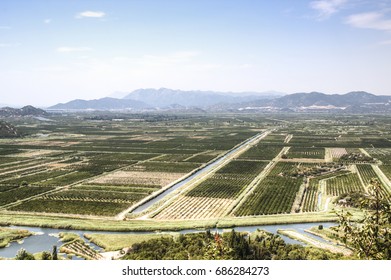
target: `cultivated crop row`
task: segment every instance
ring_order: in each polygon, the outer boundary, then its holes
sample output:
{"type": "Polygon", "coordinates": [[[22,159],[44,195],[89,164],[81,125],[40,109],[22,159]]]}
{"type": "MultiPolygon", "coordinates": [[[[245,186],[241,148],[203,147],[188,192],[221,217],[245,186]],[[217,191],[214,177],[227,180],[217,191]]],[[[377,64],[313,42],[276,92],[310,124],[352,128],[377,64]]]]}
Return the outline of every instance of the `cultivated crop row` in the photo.
{"type": "Polygon", "coordinates": [[[324,159],[325,153],[325,152],[324,148],[301,147],[300,147],[291,147],[287,155],[290,158],[305,158],[320,159],[324,159]]]}
{"type": "Polygon", "coordinates": [[[302,209],[303,212],[312,212],[317,211],[318,198],[319,188],[317,183],[311,183],[311,179],[308,187],[307,187],[305,191],[302,209]]]}
{"type": "Polygon", "coordinates": [[[227,199],[204,197],[199,197],[183,196],[171,205],[158,214],[155,218],[158,219],[169,219],[167,220],[176,219],[197,219],[214,218],[221,217],[224,213],[227,208],[234,201],[231,199],[227,199]]]}
{"type": "Polygon", "coordinates": [[[236,216],[241,216],[258,215],[269,214],[288,213],[290,212],[297,193],[303,180],[300,178],[294,178],[286,176],[275,175],[269,174],[265,179],[261,181],[247,198],[245,202],[241,206],[235,213],[236,216]]]}
{"type": "Polygon", "coordinates": [[[349,173],[351,174],[347,174],[331,178],[326,180],[326,193],[327,195],[338,196],[342,194],[345,194],[355,192],[363,192],[364,190],[360,180],[357,174],[355,173],[349,173]]]}
{"type": "Polygon", "coordinates": [[[279,146],[274,146],[265,144],[262,142],[252,147],[248,150],[242,154],[240,155],[239,159],[264,160],[271,160],[277,156],[283,147],[279,146]]]}
{"type": "Polygon", "coordinates": [[[266,165],[266,163],[264,162],[244,161],[242,160],[233,160],[217,171],[216,173],[221,174],[229,174],[250,175],[255,175],[260,173],[266,165]]]}
{"type": "Polygon", "coordinates": [[[67,200],[59,200],[37,199],[33,199],[25,202],[19,205],[9,208],[9,210],[16,211],[38,212],[51,213],[75,214],[86,215],[113,216],[130,207],[131,203],[121,203],[111,202],[91,201],[67,200]]]}
{"type": "Polygon", "coordinates": [[[379,178],[378,177],[376,173],[373,169],[371,165],[367,164],[361,164],[356,166],[360,174],[362,179],[365,186],[368,186],[370,183],[371,179],[375,178],[379,178]]]}
{"type": "Polygon", "coordinates": [[[6,205],[15,202],[19,200],[25,199],[39,194],[44,193],[53,189],[55,188],[50,187],[33,187],[30,186],[26,187],[22,187],[2,192],[0,192],[0,206],[6,205]]]}
{"type": "Polygon", "coordinates": [[[248,161],[243,161],[235,160],[230,162],[209,178],[197,186],[187,193],[188,196],[221,198],[236,198],[244,189],[263,169],[266,165],[266,162],[248,161]]]}
{"type": "Polygon", "coordinates": [[[100,201],[115,202],[128,203],[126,202],[132,203],[140,200],[149,194],[145,193],[128,193],[108,191],[79,190],[74,189],[70,190],[67,190],[48,195],[42,197],[46,199],[57,200],[71,200],[94,201],[100,201]]]}
{"type": "Polygon", "coordinates": [[[391,182],[391,164],[387,165],[380,165],[379,167],[383,173],[387,176],[387,177],[391,182]]]}
{"type": "Polygon", "coordinates": [[[225,198],[236,198],[241,192],[252,180],[252,179],[245,176],[237,175],[227,175],[215,174],[194,188],[185,195],[189,196],[202,197],[225,198]]]}
{"type": "Polygon", "coordinates": [[[391,164],[391,148],[382,148],[384,149],[376,148],[366,148],[365,150],[373,157],[378,159],[382,161],[385,164],[391,164]]]}

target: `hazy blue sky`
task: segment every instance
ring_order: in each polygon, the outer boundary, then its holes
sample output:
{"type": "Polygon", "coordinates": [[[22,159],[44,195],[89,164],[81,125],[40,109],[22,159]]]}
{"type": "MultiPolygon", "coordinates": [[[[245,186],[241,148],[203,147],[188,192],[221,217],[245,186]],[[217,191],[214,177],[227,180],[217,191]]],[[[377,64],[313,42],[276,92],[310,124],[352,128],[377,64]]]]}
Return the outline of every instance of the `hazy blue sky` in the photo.
{"type": "Polygon", "coordinates": [[[90,99],[107,96],[116,91],[128,92],[138,88],[162,87],[189,90],[248,91],[263,91],[274,90],[289,93],[315,91],[330,93],[343,93],[356,90],[363,90],[378,94],[391,94],[391,1],[351,0],[294,1],[240,0],[130,0],[126,1],[104,0],[0,0],[0,103],[15,104],[51,105],[77,98],[90,99]]]}

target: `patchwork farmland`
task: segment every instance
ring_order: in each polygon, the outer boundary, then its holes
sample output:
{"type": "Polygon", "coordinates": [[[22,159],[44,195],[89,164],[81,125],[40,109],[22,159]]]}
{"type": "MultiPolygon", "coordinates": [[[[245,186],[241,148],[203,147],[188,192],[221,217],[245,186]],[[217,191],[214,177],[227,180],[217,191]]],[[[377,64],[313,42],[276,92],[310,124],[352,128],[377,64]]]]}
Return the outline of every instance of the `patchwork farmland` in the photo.
{"type": "Polygon", "coordinates": [[[234,115],[207,116],[189,115],[128,115],[107,117],[85,114],[83,115],[53,116],[51,121],[40,121],[35,119],[13,120],[25,136],[20,138],[0,140],[0,215],[9,216],[28,215],[44,219],[52,217],[75,218],[87,220],[100,220],[149,221],[163,224],[170,221],[211,220],[227,219],[234,223],[244,218],[295,215],[304,221],[310,216],[321,219],[323,213],[347,206],[339,202],[346,194],[365,193],[372,179],[381,181],[381,196],[389,201],[391,190],[391,138],[388,119],[377,119],[376,126],[368,125],[366,120],[357,120],[352,116],[343,116],[327,122],[320,115],[303,121],[304,116],[250,116],[245,118],[234,115]],[[139,213],[133,213],[133,209],[146,203],[152,204],[139,213]]]}

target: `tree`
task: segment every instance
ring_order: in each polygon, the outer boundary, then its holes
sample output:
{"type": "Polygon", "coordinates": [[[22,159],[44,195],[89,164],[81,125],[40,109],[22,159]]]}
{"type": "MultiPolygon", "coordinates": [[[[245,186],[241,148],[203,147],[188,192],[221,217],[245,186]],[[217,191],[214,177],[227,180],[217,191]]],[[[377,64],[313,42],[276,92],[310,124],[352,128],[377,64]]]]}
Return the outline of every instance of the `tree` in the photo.
{"type": "Polygon", "coordinates": [[[22,181],[20,184],[20,186],[24,187],[22,186],[28,186],[29,185],[27,181],[22,181]]]}
{"type": "Polygon", "coordinates": [[[52,251],[52,260],[58,260],[57,251],[57,247],[58,246],[54,245],[52,251]]]}
{"type": "Polygon", "coordinates": [[[46,251],[43,251],[41,257],[42,260],[51,260],[52,258],[52,254],[51,256],[50,252],[46,251]]]}
{"type": "Polygon", "coordinates": [[[349,212],[336,213],[339,217],[339,229],[342,233],[342,238],[345,244],[346,244],[355,250],[358,258],[363,259],[391,259],[391,203],[381,197],[381,183],[376,179],[372,179],[368,188],[368,194],[361,199],[360,206],[364,213],[364,218],[355,222],[351,220],[352,216],[349,212]]]}
{"type": "Polygon", "coordinates": [[[35,260],[34,256],[30,253],[29,253],[23,248],[18,251],[16,256],[15,257],[16,260],[35,260]]]}

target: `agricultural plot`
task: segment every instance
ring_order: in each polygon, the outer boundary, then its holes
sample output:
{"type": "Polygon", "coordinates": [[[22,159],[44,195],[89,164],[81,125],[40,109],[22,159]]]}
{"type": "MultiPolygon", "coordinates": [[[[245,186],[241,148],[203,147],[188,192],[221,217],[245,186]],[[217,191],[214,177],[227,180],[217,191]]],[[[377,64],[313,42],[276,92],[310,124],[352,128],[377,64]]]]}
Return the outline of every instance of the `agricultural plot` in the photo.
{"type": "Polygon", "coordinates": [[[318,205],[318,200],[319,190],[318,181],[316,181],[316,183],[311,182],[311,179],[309,184],[310,185],[306,188],[303,200],[302,211],[305,212],[314,212],[318,210],[317,203],[318,205]]]}
{"type": "Polygon", "coordinates": [[[326,194],[332,196],[338,196],[342,194],[346,194],[354,192],[364,192],[364,189],[360,180],[357,174],[355,173],[348,173],[350,174],[346,174],[331,178],[326,180],[326,194]]]}
{"type": "Polygon", "coordinates": [[[187,196],[232,199],[236,198],[247,186],[263,169],[267,164],[263,162],[256,162],[235,160],[230,162],[219,170],[209,178],[195,187],[186,194],[187,196]]]}
{"type": "Polygon", "coordinates": [[[163,211],[155,218],[160,219],[174,218],[172,219],[203,218],[220,217],[232,203],[263,169],[267,163],[263,162],[253,161],[233,160],[223,167],[210,177],[193,188],[183,196],[163,211]]]}
{"type": "Polygon", "coordinates": [[[93,179],[85,183],[95,185],[120,186],[130,186],[147,187],[151,186],[160,188],[182,177],[184,173],[153,172],[134,171],[118,171],[93,179]]]}
{"type": "Polygon", "coordinates": [[[227,208],[235,201],[232,199],[222,198],[204,197],[182,196],[178,200],[173,203],[170,207],[165,209],[156,216],[154,218],[158,220],[164,220],[187,219],[200,219],[215,218],[222,217],[227,208]]]}
{"type": "Polygon", "coordinates": [[[273,169],[268,176],[260,182],[246,199],[242,205],[233,213],[237,216],[245,216],[269,214],[288,213],[290,212],[297,193],[304,180],[300,177],[293,177],[290,175],[296,168],[296,164],[288,163],[278,163],[273,169]]]}
{"type": "Polygon", "coordinates": [[[367,164],[363,164],[361,165],[357,165],[358,172],[359,172],[365,186],[367,186],[369,185],[371,180],[374,179],[378,179],[378,177],[376,173],[373,169],[371,165],[367,164]]]}
{"type": "Polygon", "coordinates": [[[154,161],[169,162],[179,162],[183,161],[190,156],[186,154],[166,154],[168,155],[163,155],[159,157],[154,159],[154,161]]]}
{"type": "Polygon", "coordinates": [[[308,185],[305,190],[303,201],[301,209],[302,212],[313,212],[318,211],[318,201],[320,190],[320,181],[325,180],[346,174],[350,174],[350,171],[346,169],[336,169],[331,171],[330,171],[323,174],[319,174],[315,176],[310,176],[308,179],[308,185]]]}
{"type": "Polygon", "coordinates": [[[287,153],[288,158],[303,158],[320,159],[324,159],[325,155],[325,151],[324,148],[320,148],[302,147],[293,147],[289,149],[288,154],[287,153]]]}
{"type": "Polygon", "coordinates": [[[241,192],[252,180],[251,178],[247,178],[246,176],[242,176],[237,174],[233,175],[228,175],[214,174],[213,176],[200,184],[194,188],[186,194],[187,196],[202,197],[225,198],[232,199],[237,197],[241,192]]]}
{"type": "Polygon", "coordinates": [[[89,201],[96,201],[126,203],[132,203],[141,199],[148,195],[148,193],[134,192],[136,193],[129,192],[123,193],[125,192],[106,191],[90,190],[86,190],[73,189],[69,190],[66,190],[47,195],[43,195],[42,198],[52,200],[66,200],[89,201]]]}
{"type": "Polygon", "coordinates": [[[144,162],[130,167],[125,169],[125,170],[130,171],[142,171],[146,172],[177,173],[188,173],[197,168],[201,166],[201,165],[197,163],[187,162],[159,162],[147,161],[149,162],[144,162]]]}
{"type": "Polygon", "coordinates": [[[383,165],[379,166],[379,167],[383,173],[387,176],[387,177],[391,182],[391,165],[383,165]]]}
{"type": "Polygon", "coordinates": [[[33,212],[48,213],[71,214],[85,215],[102,216],[113,216],[126,209],[132,204],[128,203],[118,203],[114,202],[94,201],[66,200],[35,199],[34,200],[30,200],[16,206],[11,207],[8,209],[12,211],[33,212]]]}
{"type": "Polygon", "coordinates": [[[42,194],[49,191],[55,189],[51,187],[36,187],[26,186],[24,187],[13,188],[13,189],[0,192],[0,206],[3,206],[12,203],[37,195],[42,194]]]}
{"type": "Polygon", "coordinates": [[[279,144],[283,145],[286,139],[287,135],[288,134],[280,133],[282,134],[275,133],[271,133],[263,139],[263,142],[271,144],[273,143],[275,144],[279,144]]]}
{"type": "Polygon", "coordinates": [[[344,148],[331,148],[330,151],[331,149],[331,154],[333,159],[338,159],[342,157],[344,155],[348,154],[347,150],[344,148]]]}
{"type": "Polygon", "coordinates": [[[239,159],[258,160],[271,160],[273,159],[281,152],[282,148],[281,146],[273,146],[265,144],[262,140],[259,144],[252,147],[245,152],[239,156],[239,159]]]}
{"type": "Polygon", "coordinates": [[[289,213],[290,212],[297,193],[302,183],[302,179],[288,177],[268,176],[258,184],[253,192],[248,196],[246,200],[235,213],[236,216],[247,216],[271,214],[289,213]]]}
{"type": "Polygon", "coordinates": [[[385,148],[381,149],[377,148],[366,148],[365,150],[373,157],[379,159],[384,164],[391,164],[391,149],[389,148],[385,148]]]}
{"type": "MultiPolygon", "coordinates": [[[[359,172],[365,186],[368,186],[370,183],[372,179],[376,179],[380,181],[378,176],[374,170],[373,169],[371,165],[357,165],[357,168],[359,172]]],[[[383,183],[381,183],[381,189],[380,193],[383,198],[388,198],[391,196],[390,195],[383,183]]]]}
{"type": "Polygon", "coordinates": [[[217,154],[216,153],[212,154],[202,154],[189,157],[183,161],[190,162],[206,163],[208,162],[215,158],[216,158],[217,154]]]}

